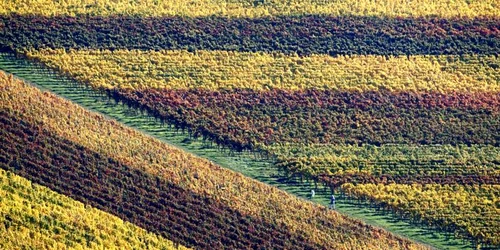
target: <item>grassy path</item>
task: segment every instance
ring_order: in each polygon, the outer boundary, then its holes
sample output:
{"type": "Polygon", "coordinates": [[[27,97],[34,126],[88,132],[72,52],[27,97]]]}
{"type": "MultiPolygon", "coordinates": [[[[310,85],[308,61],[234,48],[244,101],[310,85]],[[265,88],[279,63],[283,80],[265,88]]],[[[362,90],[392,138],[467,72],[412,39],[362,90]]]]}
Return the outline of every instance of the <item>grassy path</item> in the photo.
{"type": "MultiPolygon", "coordinates": [[[[0,54],[0,69],[13,74],[18,77],[28,81],[41,89],[50,91],[76,103],[90,110],[103,114],[128,126],[155,137],[165,142],[201,157],[207,158],[224,167],[241,173],[247,176],[276,187],[307,200],[313,187],[313,183],[288,182],[282,181],[277,171],[269,161],[255,158],[252,154],[224,152],[212,147],[208,147],[200,140],[192,140],[185,134],[179,133],[167,126],[162,126],[148,116],[108,99],[107,97],[90,95],[88,90],[80,87],[75,87],[75,83],[68,80],[64,80],[49,71],[40,69],[24,59],[19,59],[7,54],[0,54]]],[[[337,197],[337,211],[364,221],[369,224],[383,228],[394,233],[431,246],[440,249],[473,249],[469,243],[430,229],[419,227],[398,219],[386,213],[380,212],[366,205],[354,203],[342,197],[337,197]]],[[[313,202],[327,206],[329,199],[329,191],[320,187],[316,192],[313,202]]]]}

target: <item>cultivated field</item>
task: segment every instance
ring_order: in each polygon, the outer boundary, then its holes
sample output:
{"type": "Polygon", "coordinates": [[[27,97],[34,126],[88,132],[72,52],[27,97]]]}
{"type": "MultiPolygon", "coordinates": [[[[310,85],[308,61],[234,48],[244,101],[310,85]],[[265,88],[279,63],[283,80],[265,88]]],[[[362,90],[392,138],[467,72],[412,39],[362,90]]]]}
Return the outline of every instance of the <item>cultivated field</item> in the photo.
{"type": "MultiPolygon", "coordinates": [[[[18,187],[10,179],[44,185],[20,191],[35,197],[23,202],[6,193],[13,208],[16,203],[30,204],[55,190],[65,211],[78,210],[77,199],[111,223],[132,222],[114,239],[105,238],[116,226],[96,236],[94,222],[75,224],[74,234],[51,223],[41,235],[32,219],[13,219],[18,227],[25,224],[29,231],[18,230],[14,233],[33,236],[31,241],[13,242],[14,232],[3,244],[10,247],[21,245],[36,247],[84,245],[135,248],[188,247],[204,249],[220,248],[401,249],[440,248],[496,248],[500,246],[500,7],[495,1],[343,1],[198,1],[180,4],[176,1],[152,1],[130,2],[66,1],[60,5],[49,1],[0,1],[0,69],[31,81],[32,86],[8,74],[0,73],[2,142],[0,160],[5,191],[18,187]],[[337,195],[339,211],[327,210],[329,194],[337,195]],[[312,188],[319,196],[306,197],[312,188]],[[41,91],[35,87],[51,91],[61,96],[41,91]],[[63,98],[82,104],[85,109],[63,98]],[[387,231],[365,223],[385,227],[387,231]],[[356,220],[340,212],[362,219],[356,220]]],[[[10,218],[54,219],[54,201],[34,215],[3,211],[10,218]]],[[[2,234],[10,233],[10,221],[5,219],[2,234]]]]}

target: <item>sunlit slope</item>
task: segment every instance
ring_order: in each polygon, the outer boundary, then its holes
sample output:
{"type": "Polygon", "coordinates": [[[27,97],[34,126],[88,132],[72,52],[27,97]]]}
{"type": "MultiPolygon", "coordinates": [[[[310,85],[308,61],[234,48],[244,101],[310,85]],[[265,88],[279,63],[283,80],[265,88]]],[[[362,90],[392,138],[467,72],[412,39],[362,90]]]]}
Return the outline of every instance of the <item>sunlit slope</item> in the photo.
{"type": "MultiPolygon", "coordinates": [[[[207,200],[224,211],[235,211],[237,216],[252,216],[251,221],[266,224],[280,232],[286,231],[289,236],[284,242],[295,239],[301,244],[310,244],[319,248],[369,248],[373,249],[402,248],[422,248],[420,246],[348,218],[337,213],[298,199],[282,191],[265,185],[236,173],[218,167],[207,161],[193,156],[111,121],[107,121],[101,116],[89,112],[53,95],[45,93],[3,75],[1,106],[10,119],[22,119],[30,127],[40,127],[54,136],[64,138],[63,144],[76,143],[100,155],[96,160],[103,159],[100,157],[113,157],[113,161],[108,160],[108,164],[113,164],[117,170],[131,168],[126,172],[133,172],[143,177],[129,177],[141,180],[137,185],[152,183],[156,180],[178,190],[207,200]]],[[[17,133],[8,133],[8,137],[31,146],[29,137],[18,137],[17,133]]],[[[197,203],[190,201],[183,210],[187,214],[195,211],[200,212],[205,210],[191,210],[197,203]]],[[[182,222],[176,229],[195,224],[182,222]]],[[[140,192],[128,192],[128,195],[144,195],[140,192]]],[[[148,213],[159,213],[163,210],[147,210],[148,213]]],[[[135,217],[141,219],[141,212],[136,212],[135,217]]],[[[256,230],[264,235],[268,235],[264,231],[256,230]]],[[[14,132],[17,127],[9,126],[14,132]]],[[[109,178],[118,178],[111,174],[109,178]]],[[[26,155],[26,151],[18,152],[26,155]]]]}
{"type": "Polygon", "coordinates": [[[387,185],[367,184],[356,185],[350,184],[344,184],[343,187],[349,195],[361,197],[378,204],[385,203],[387,208],[394,211],[403,212],[409,212],[414,218],[429,221],[429,224],[455,231],[457,233],[465,235],[471,239],[478,239],[489,244],[498,246],[500,242],[498,235],[500,234],[500,198],[500,185],[496,184],[492,185],[463,185],[455,184],[445,185],[429,184],[425,185],[419,184],[406,185],[402,184],[391,184],[387,185]]]}
{"type": "Polygon", "coordinates": [[[85,249],[103,248],[108,249],[147,249],[187,249],[156,235],[107,213],[86,205],[34,183],[11,172],[0,169],[0,236],[0,248],[5,249],[66,249],[70,248],[85,249]]]}
{"type": "Polygon", "coordinates": [[[46,49],[37,51],[33,50],[26,53],[28,58],[39,62],[96,89],[131,89],[138,90],[150,88],[157,89],[205,89],[209,90],[230,89],[241,89],[264,90],[274,89],[291,90],[320,89],[347,91],[375,91],[379,90],[398,91],[431,91],[444,93],[454,91],[469,92],[500,92],[499,71],[500,59],[496,56],[481,56],[477,55],[459,56],[384,56],[364,55],[340,56],[316,55],[307,56],[285,55],[280,53],[209,51],[190,52],[182,50],[143,51],[137,50],[83,50],[46,49]]]}
{"type": "Polygon", "coordinates": [[[500,16],[499,3],[493,0],[479,0],[473,1],[459,0],[455,1],[437,0],[420,0],[408,1],[392,0],[374,1],[370,0],[326,1],[305,0],[301,1],[269,0],[236,0],[232,1],[214,0],[174,1],[176,0],[158,1],[151,0],[141,1],[120,0],[116,1],[72,0],[61,2],[42,0],[14,1],[2,0],[0,4],[0,14],[41,15],[45,16],[68,15],[72,16],[81,15],[127,15],[150,16],[177,16],[202,17],[215,15],[229,17],[246,17],[250,18],[259,17],[285,15],[298,15],[319,14],[340,16],[345,15],[370,16],[372,15],[394,17],[394,16],[411,17],[433,16],[444,17],[466,17],[489,16],[496,17],[500,16]]]}

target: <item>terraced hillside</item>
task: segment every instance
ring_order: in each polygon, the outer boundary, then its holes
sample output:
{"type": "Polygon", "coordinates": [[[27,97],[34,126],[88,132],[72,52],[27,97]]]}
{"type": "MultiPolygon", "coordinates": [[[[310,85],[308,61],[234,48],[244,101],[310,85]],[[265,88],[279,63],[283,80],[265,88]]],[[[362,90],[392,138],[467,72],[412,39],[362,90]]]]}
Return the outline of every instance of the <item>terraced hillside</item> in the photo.
{"type": "Polygon", "coordinates": [[[108,213],[86,205],[30,181],[11,172],[0,168],[1,198],[2,206],[0,207],[1,219],[0,232],[2,236],[0,244],[3,249],[20,249],[24,248],[51,249],[81,248],[92,249],[98,248],[115,249],[149,248],[160,249],[188,249],[147,231],[108,213]]]}
{"type": "MultiPolygon", "coordinates": [[[[319,193],[321,185],[332,194],[361,208],[371,207],[392,218],[398,218],[417,228],[425,228],[464,241],[464,247],[497,248],[500,244],[500,119],[500,27],[500,5],[492,0],[466,1],[346,1],[342,2],[261,0],[212,1],[198,0],[182,3],[174,1],[67,2],[31,1],[0,2],[0,51],[16,55],[24,61],[38,64],[32,72],[56,72],[60,88],[87,88],[85,100],[101,100],[103,96],[127,106],[137,117],[147,113],[149,123],[169,125],[169,130],[187,131],[190,140],[203,140],[202,153],[217,149],[254,156],[245,159],[265,162],[262,168],[242,172],[269,171],[291,186],[311,181],[311,188],[319,193]]],[[[50,95],[42,94],[3,75],[6,92],[2,92],[4,131],[5,140],[18,147],[5,146],[5,169],[122,218],[187,247],[204,248],[278,247],[282,248],[417,248],[421,246],[295,198],[285,193],[238,175],[97,116],[85,112],[50,95]],[[51,180],[66,173],[67,180],[82,179],[73,186],[64,181],[54,184],[51,180]],[[24,131],[39,131],[48,142],[32,150],[38,134],[24,131]],[[27,95],[9,93],[14,89],[27,95]]]]}
{"type": "Polygon", "coordinates": [[[46,92],[42,92],[2,73],[1,78],[2,85],[1,104],[2,140],[8,142],[2,145],[2,168],[41,184],[70,197],[110,213],[185,246],[201,248],[227,247],[242,248],[249,246],[257,247],[310,248],[422,248],[420,246],[316,205],[302,201],[279,190],[221,168],[205,160],[195,157],[88,111],[46,92]]]}
{"type": "MultiPolygon", "coordinates": [[[[500,183],[498,150],[499,146],[499,77],[497,56],[428,56],[394,57],[370,56],[347,57],[315,56],[301,57],[276,54],[225,52],[182,52],[169,51],[149,52],[121,50],[117,51],[47,50],[27,52],[27,56],[129,106],[149,113],[163,123],[173,124],[177,128],[188,131],[193,137],[200,137],[236,151],[251,150],[275,157],[277,167],[285,171],[285,177],[299,176],[323,183],[352,197],[370,201],[415,222],[435,225],[441,230],[453,232],[478,244],[497,245],[499,220],[496,194],[500,183]],[[450,185],[455,189],[469,190],[461,196],[482,197],[479,201],[474,199],[443,202],[435,193],[427,194],[430,205],[416,207],[412,199],[391,193],[390,184],[406,185],[420,184],[437,191],[450,185]],[[369,183],[379,185],[378,189],[389,192],[384,195],[371,195],[364,190],[369,183]],[[456,206],[464,210],[456,215],[456,206]],[[490,191],[485,194],[481,191],[483,187],[490,191]],[[100,68],[108,69],[102,74],[100,68]]],[[[409,188],[408,192],[422,193],[417,189],[409,188]]]]}

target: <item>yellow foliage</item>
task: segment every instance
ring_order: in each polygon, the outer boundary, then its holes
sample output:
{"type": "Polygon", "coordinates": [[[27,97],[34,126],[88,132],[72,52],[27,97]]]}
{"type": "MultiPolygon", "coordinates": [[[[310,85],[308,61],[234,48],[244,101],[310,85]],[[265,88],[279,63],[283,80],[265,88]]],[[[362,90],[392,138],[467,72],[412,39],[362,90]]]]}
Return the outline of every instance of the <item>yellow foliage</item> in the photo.
{"type": "Polygon", "coordinates": [[[76,79],[81,82],[88,83],[95,88],[103,87],[110,88],[131,88],[135,89],[152,88],[182,89],[195,88],[213,89],[234,88],[243,88],[259,90],[274,88],[293,90],[308,88],[363,91],[384,89],[394,91],[427,91],[500,92],[499,71],[489,65],[500,64],[500,58],[493,56],[483,56],[475,55],[459,57],[455,56],[402,56],[389,57],[370,55],[332,57],[327,55],[315,55],[303,57],[275,53],[271,54],[260,52],[199,51],[195,53],[179,50],[148,51],[128,50],[109,51],[85,50],[44,49],[44,50],[26,52],[27,56],[76,79]]]}
{"type": "Polygon", "coordinates": [[[500,16],[500,5],[498,1],[492,0],[476,0],[472,1],[462,0],[369,0],[348,0],[344,1],[312,0],[234,0],[230,1],[224,0],[191,0],[187,1],[177,0],[143,0],[139,1],[123,0],[106,1],[100,0],[67,0],[63,1],[41,0],[0,0],[0,14],[38,14],[46,16],[68,15],[72,16],[79,15],[92,15],[97,16],[116,15],[163,16],[181,16],[198,17],[214,15],[228,17],[248,17],[252,18],[269,16],[288,15],[321,14],[340,16],[346,15],[367,16],[390,16],[415,17],[428,16],[451,17],[470,17],[487,16],[496,17],[500,16]]]}
{"type": "Polygon", "coordinates": [[[167,145],[160,141],[123,126],[114,121],[107,120],[102,116],[88,111],[68,101],[48,93],[42,93],[37,89],[17,80],[10,80],[6,74],[0,71],[0,93],[7,93],[0,100],[0,109],[35,124],[39,124],[49,131],[92,150],[104,156],[110,157],[129,166],[163,178],[177,185],[187,188],[193,192],[210,197],[235,210],[247,215],[254,216],[286,226],[291,233],[300,233],[319,244],[332,249],[381,249],[398,248],[423,249],[426,247],[404,240],[400,241],[389,233],[377,230],[382,236],[376,240],[370,236],[376,229],[366,227],[333,211],[328,211],[323,207],[299,199],[283,191],[218,166],[208,161],[167,145]],[[344,228],[360,227],[354,238],[332,228],[322,226],[325,219],[344,228]],[[156,160],[155,165],[150,162],[151,158],[156,160]],[[405,246],[398,245],[399,243],[409,243],[405,246]],[[189,178],[192,176],[199,176],[199,178],[189,178]]]}
{"type": "Polygon", "coordinates": [[[425,185],[419,184],[391,184],[387,185],[379,184],[361,184],[357,185],[349,184],[345,184],[341,187],[348,193],[358,197],[362,197],[385,203],[398,210],[407,211],[422,218],[430,220],[441,220],[440,226],[456,224],[464,228],[471,233],[473,237],[480,237],[489,240],[496,245],[500,244],[500,238],[497,237],[500,233],[500,227],[498,216],[500,213],[500,207],[496,206],[500,201],[500,185],[461,185],[457,184],[449,185],[429,184],[425,185]]]}
{"type": "Polygon", "coordinates": [[[45,187],[32,183],[28,180],[13,173],[0,169],[0,236],[0,245],[4,249],[107,249],[187,249],[182,246],[176,247],[171,241],[149,232],[130,223],[126,222],[115,216],[81,203],[63,195],[57,193],[45,187]]]}

